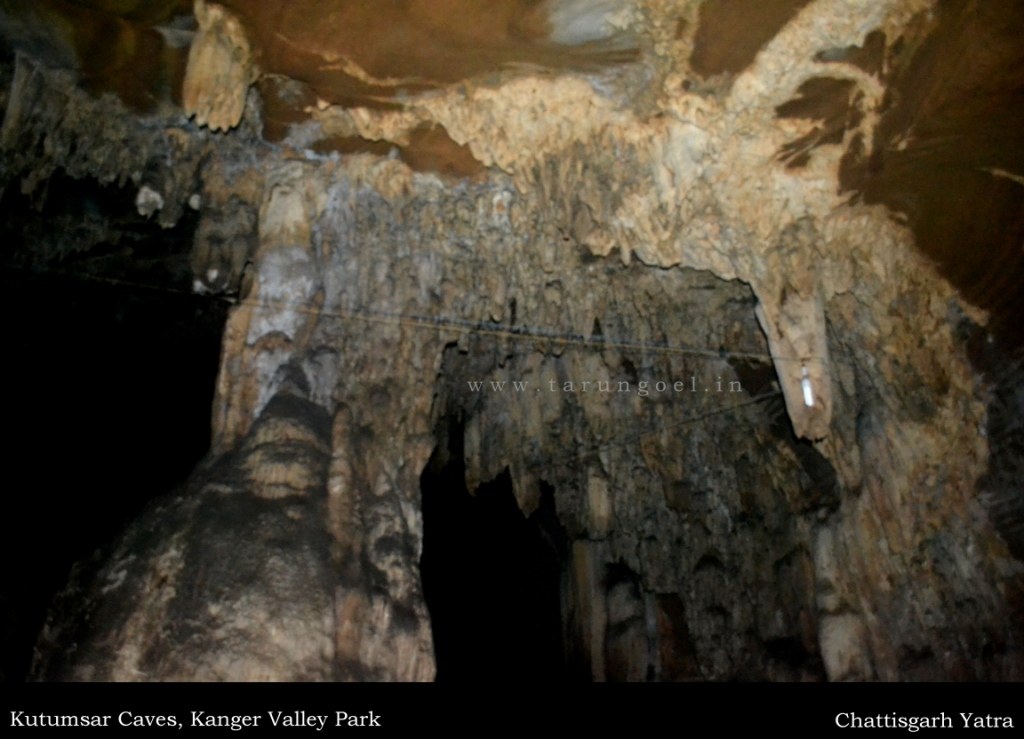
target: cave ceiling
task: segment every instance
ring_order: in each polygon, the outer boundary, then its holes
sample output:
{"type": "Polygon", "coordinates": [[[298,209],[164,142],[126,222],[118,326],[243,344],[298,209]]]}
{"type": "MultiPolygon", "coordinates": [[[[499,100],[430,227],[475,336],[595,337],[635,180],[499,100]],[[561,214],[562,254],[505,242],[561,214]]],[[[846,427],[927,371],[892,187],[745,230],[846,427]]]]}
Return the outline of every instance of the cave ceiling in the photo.
{"type": "MultiPolygon", "coordinates": [[[[474,155],[465,132],[456,142],[435,114],[397,131],[331,120],[328,108],[400,110],[443,88],[469,83],[494,86],[519,74],[583,72],[646,61],[647,75],[665,73],[664,54],[676,55],[673,83],[720,99],[809,0],[787,0],[662,3],[597,3],[610,10],[595,27],[580,23],[578,7],[552,14],[550,4],[536,0],[413,0],[405,1],[315,0],[194,3],[189,0],[42,0],[33,3],[3,2],[3,33],[15,50],[75,71],[84,86],[96,93],[113,92],[130,107],[149,112],[163,104],[182,105],[200,123],[222,131],[238,125],[250,83],[260,92],[263,137],[280,143],[297,124],[320,119],[323,128],[309,144],[318,151],[387,153],[395,149],[412,168],[469,178],[502,163],[474,155]],[[656,31],[637,21],[640,14],[664,16],[656,31]],[[186,75],[191,45],[193,75],[186,75]]],[[[800,121],[802,131],[779,147],[778,156],[790,169],[806,168],[815,147],[842,146],[838,188],[853,201],[882,204],[914,230],[917,244],[973,303],[993,313],[992,326],[1020,342],[1018,283],[1024,274],[1023,217],[1024,117],[1024,10],[1019,2],[946,0],[938,3],[906,2],[899,27],[857,29],[855,43],[808,50],[804,60],[814,70],[775,106],[778,119],[800,121]]],[[[637,92],[632,103],[650,113],[659,103],[637,92]]],[[[625,74],[623,85],[651,82],[625,74]]]]}

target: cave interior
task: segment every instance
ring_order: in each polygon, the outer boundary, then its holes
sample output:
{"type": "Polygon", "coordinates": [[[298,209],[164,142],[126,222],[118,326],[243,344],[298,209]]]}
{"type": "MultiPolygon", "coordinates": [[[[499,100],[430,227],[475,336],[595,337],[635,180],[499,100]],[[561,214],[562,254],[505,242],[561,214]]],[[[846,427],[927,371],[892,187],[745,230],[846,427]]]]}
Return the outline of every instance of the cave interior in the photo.
{"type": "Polygon", "coordinates": [[[2,680],[426,681],[446,682],[1024,680],[1024,291],[1024,2],[1016,0],[394,0],[37,0],[0,0],[0,210],[3,298],[13,339],[5,366],[16,475],[4,521],[2,680]]]}

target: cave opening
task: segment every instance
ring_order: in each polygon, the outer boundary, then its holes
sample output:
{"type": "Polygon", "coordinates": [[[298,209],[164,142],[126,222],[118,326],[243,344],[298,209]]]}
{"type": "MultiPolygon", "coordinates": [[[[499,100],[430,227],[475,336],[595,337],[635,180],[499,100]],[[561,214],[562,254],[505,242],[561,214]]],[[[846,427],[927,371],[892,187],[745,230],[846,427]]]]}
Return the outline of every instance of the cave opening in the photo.
{"type": "Polygon", "coordinates": [[[168,230],[134,211],[134,189],[56,173],[43,203],[11,187],[0,200],[0,223],[6,236],[0,275],[3,310],[8,317],[8,357],[2,374],[7,387],[8,457],[15,465],[18,494],[8,499],[2,532],[5,562],[26,562],[26,566],[5,568],[2,589],[3,646],[2,675],[5,680],[23,680],[28,670],[34,644],[55,594],[67,583],[70,569],[77,562],[87,562],[151,501],[182,483],[209,449],[211,408],[227,306],[224,302],[191,294],[188,257],[198,217],[190,216],[168,230]],[[89,249],[74,250],[88,241],[89,249]]]}
{"type": "Polygon", "coordinates": [[[438,682],[465,683],[476,680],[511,681],[561,681],[567,677],[561,607],[561,596],[567,543],[555,511],[553,487],[542,485],[539,508],[526,517],[518,507],[508,469],[471,492],[466,488],[461,425],[452,423],[447,449],[439,445],[421,476],[424,537],[421,570],[424,595],[431,619],[438,682]]]}

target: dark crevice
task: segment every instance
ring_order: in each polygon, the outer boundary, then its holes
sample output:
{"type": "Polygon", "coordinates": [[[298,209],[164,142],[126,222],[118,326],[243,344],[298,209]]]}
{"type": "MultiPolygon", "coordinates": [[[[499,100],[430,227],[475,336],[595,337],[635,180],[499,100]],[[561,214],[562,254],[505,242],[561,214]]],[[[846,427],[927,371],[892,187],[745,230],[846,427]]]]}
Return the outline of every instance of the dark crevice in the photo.
{"type": "Polygon", "coordinates": [[[421,570],[425,599],[431,616],[438,682],[467,683],[483,680],[512,681],[560,680],[565,677],[560,602],[564,541],[560,536],[550,497],[528,518],[519,510],[507,470],[472,493],[466,489],[461,426],[454,422],[449,430],[447,455],[437,451],[421,477],[424,529],[424,541],[421,570]]]}
{"type": "Polygon", "coordinates": [[[988,467],[985,474],[979,481],[979,488],[991,519],[1015,558],[1024,562],[1024,500],[1020,483],[1024,470],[1024,366],[1024,348],[1018,347],[1008,348],[1004,343],[997,341],[984,329],[964,319],[960,326],[974,369],[986,379],[988,394],[987,421],[985,432],[989,447],[988,467]]]}

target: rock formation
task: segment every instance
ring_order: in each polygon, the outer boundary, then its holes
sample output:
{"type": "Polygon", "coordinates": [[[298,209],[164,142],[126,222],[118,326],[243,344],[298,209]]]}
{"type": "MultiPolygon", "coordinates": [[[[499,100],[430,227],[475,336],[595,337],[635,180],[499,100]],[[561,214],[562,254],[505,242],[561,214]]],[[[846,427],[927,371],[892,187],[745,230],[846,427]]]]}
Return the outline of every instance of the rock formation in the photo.
{"type": "MultiPolygon", "coordinates": [[[[1018,297],[1014,281],[1024,269],[1021,2],[908,0],[601,0],[238,2],[0,3],[0,26],[10,48],[1,139],[4,187],[31,195],[60,173],[125,187],[140,216],[169,229],[198,212],[189,261],[195,292],[233,303],[223,333],[209,453],[183,487],[152,504],[99,559],[77,566],[38,639],[33,678],[85,680],[433,680],[445,615],[422,572],[428,488],[462,478],[468,492],[510,486],[522,521],[557,568],[560,658],[567,674],[595,680],[1004,680],[1024,678],[1020,466],[1018,297]]],[[[53,233],[24,249],[40,264],[105,242],[109,223],[84,244],[80,234],[53,233]]]]}

